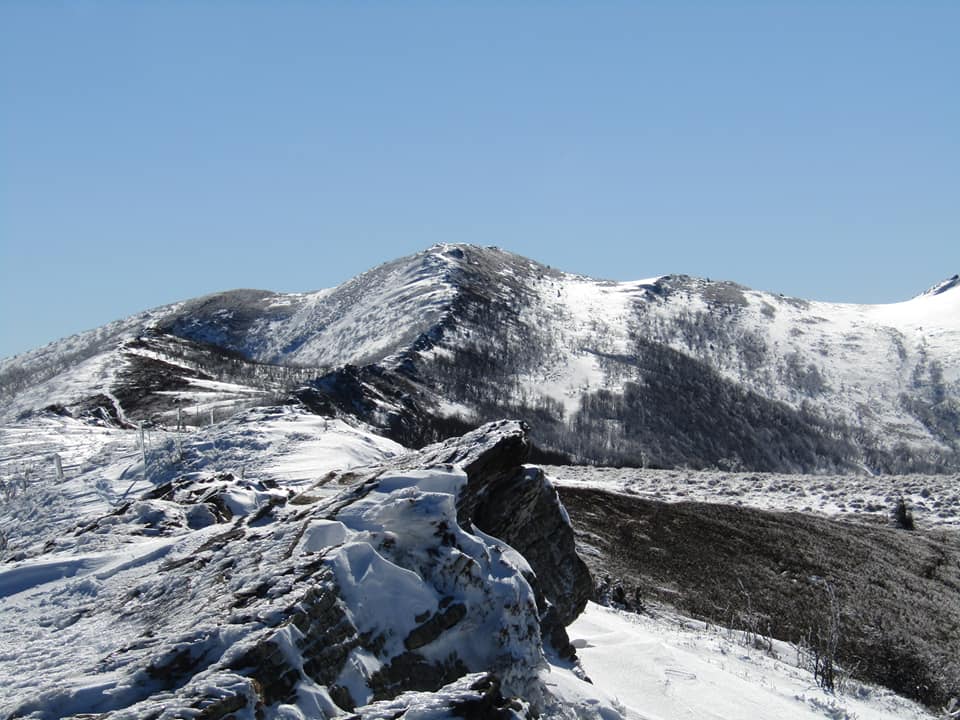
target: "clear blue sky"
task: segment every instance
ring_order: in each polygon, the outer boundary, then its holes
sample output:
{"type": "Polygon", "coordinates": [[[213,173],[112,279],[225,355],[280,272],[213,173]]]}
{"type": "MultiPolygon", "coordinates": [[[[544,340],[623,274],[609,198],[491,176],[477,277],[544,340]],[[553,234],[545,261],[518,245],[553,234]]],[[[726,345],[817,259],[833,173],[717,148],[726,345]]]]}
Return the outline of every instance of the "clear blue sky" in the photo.
{"type": "Polygon", "coordinates": [[[905,299],[960,269],[960,1],[646,2],[123,2],[4,0],[0,4],[0,357],[160,304],[238,286],[297,291],[332,286],[375,264],[443,241],[494,244],[567,270],[618,280],[680,271],[814,299],[876,303],[905,299]]]}

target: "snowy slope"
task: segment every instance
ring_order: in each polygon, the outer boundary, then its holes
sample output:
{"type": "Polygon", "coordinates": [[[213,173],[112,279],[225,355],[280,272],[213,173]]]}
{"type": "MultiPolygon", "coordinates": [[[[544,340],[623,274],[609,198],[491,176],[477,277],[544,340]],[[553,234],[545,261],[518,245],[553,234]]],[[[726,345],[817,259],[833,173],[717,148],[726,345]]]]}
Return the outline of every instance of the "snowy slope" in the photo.
{"type": "Polygon", "coordinates": [[[256,298],[258,305],[250,307],[250,297],[225,294],[187,302],[182,310],[160,325],[179,336],[221,345],[261,362],[312,367],[332,367],[346,363],[363,364],[378,361],[411,345],[419,335],[436,324],[455,293],[450,276],[455,262],[443,252],[427,252],[383,264],[333,289],[301,294],[275,294],[256,298]]]}
{"type": "Polygon", "coordinates": [[[124,343],[133,339],[159,320],[178,309],[180,305],[172,305],[142,313],[101,327],[59,340],[37,349],[8,358],[0,359],[0,398],[5,402],[0,417],[9,420],[21,413],[54,404],[69,404],[94,393],[109,389],[122,362],[117,352],[124,343]]]}
{"type": "Polygon", "coordinates": [[[798,720],[830,718],[840,720],[917,720],[934,717],[923,708],[881,688],[864,685],[853,681],[837,694],[825,693],[813,680],[812,674],[798,660],[797,647],[773,641],[768,648],[755,648],[745,634],[697,622],[669,612],[657,612],[654,616],[628,613],[590,604],[585,612],[569,629],[585,671],[609,694],[621,704],[629,720],[728,720],[739,717],[754,720],[798,720]]]}
{"type": "MultiPolygon", "coordinates": [[[[665,279],[659,286],[668,289],[663,298],[651,293],[642,294],[633,305],[635,315],[626,317],[626,331],[604,326],[601,334],[608,346],[591,346],[581,334],[582,351],[570,357],[565,402],[575,401],[579,384],[574,379],[580,367],[597,354],[633,353],[624,338],[629,331],[695,357],[742,387],[795,407],[817,407],[826,417],[837,417],[850,426],[863,426],[878,434],[889,434],[908,441],[929,438],[930,433],[916,417],[904,412],[901,395],[928,392],[955,401],[960,394],[960,290],[955,288],[937,295],[923,295],[906,302],[876,307],[799,301],[704,281],[687,280],[677,283],[665,279]]],[[[609,372],[592,374],[593,385],[619,391],[628,376],[609,372]]],[[[582,295],[584,283],[567,277],[563,291],[573,296],[582,295]]],[[[603,314],[587,311],[590,317],[622,317],[624,311],[615,306],[603,314]]],[[[593,305],[603,288],[591,285],[593,305]]],[[[574,302],[582,308],[591,308],[591,302],[579,298],[574,302]]],[[[626,292],[630,286],[617,285],[619,292],[626,292]]]]}
{"type": "Polygon", "coordinates": [[[171,352],[165,334],[200,346],[238,354],[253,363],[287,367],[330,368],[347,363],[360,364],[378,361],[406,349],[439,322],[455,292],[449,276],[455,263],[443,252],[428,252],[379,266],[336,288],[309,293],[276,293],[239,289],[155,309],[48,345],[43,348],[0,361],[0,397],[5,401],[0,416],[8,421],[24,413],[51,405],[74,406],[95,395],[112,396],[119,379],[130,368],[132,356],[149,357],[181,368],[191,380],[194,393],[165,391],[169,398],[165,420],[169,422],[174,400],[186,401],[193,410],[204,411],[216,398],[195,398],[196,391],[221,389],[226,393],[219,406],[239,405],[237,396],[266,390],[262,384],[227,383],[234,387],[204,388],[195,377],[204,365],[201,361],[186,363],[171,352]],[[160,338],[151,342],[161,345],[147,353],[139,346],[144,335],[160,338]]]}
{"type": "MultiPolygon", "coordinates": [[[[330,494],[340,490],[335,478],[353,468],[372,465],[408,452],[404,447],[368,431],[291,408],[254,409],[213,426],[179,432],[152,429],[144,432],[145,453],[141,447],[139,433],[53,415],[43,415],[15,424],[0,425],[0,530],[6,537],[4,559],[30,553],[48,541],[58,544],[58,537],[116,510],[125,502],[179,475],[194,472],[236,477],[253,476],[273,487],[281,482],[285,488],[299,491],[319,483],[332,483],[330,489],[312,488],[313,494],[330,494]],[[64,479],[58,477],[55,457],[59,456],[64,479]]],[[[77,542],[99,544],[113,541],[110,535],[90,535],[77,542]]]]}
{"type": "Polygon", "coordinates": [[[673,275],[627,283],[607,282],[560,272],[496,249],[455,248],[464,254],[452,316],[415,355],[422,374],[438,387],[442,405],[467,419],[485,419],[514,408],[536,419],[545,445],[583,460],[598,462],[715,465],[786,471],[923,468],[939,471],[957,465],[960,447],[960,289],[954,281],[901,304],[870,306],[810,302],[751,290],[729,283],[673,275]],[[636,406],[671,403],[656,429],[656,410],[636,406]],[[779,436],[757,442],[759,429],[778,428],[779,436]],[[690,406],[702,408],[703,417],[695,423],[688,418],[690,406]],[[709,436],[711,418],[729,437],[709,436]],[[487,379],[487,389],[475,382],[477,375],[487,379]]]}

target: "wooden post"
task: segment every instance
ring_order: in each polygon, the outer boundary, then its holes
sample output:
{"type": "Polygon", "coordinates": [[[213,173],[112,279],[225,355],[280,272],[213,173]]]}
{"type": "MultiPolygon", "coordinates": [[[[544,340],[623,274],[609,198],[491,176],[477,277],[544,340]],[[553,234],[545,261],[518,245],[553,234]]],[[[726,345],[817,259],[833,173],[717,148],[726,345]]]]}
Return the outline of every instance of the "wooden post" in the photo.
{"type": "Polygon", "coordinates": [[[146,476],[147,468],[147,457],[145,439],[145,435],[144,428],[142,423],[143,422],[139,423],[140,443],[144,468],[144,476],[146,476]]]}

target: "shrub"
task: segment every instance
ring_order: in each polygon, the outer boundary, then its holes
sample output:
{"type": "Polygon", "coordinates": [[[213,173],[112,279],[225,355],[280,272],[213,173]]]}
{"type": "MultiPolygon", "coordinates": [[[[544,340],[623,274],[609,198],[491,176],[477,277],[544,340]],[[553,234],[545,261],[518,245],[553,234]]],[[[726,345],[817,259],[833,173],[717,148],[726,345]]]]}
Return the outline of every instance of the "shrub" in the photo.
{"type": "Polygon", "coordinates": [[[837,662],[841,631],[840,607],[832,584],[825,581],[823,585],[828,602],[824,609],[826,613],[818,627],[809,631],[805,642],[808,661],[816,682],[823,690],[833,693],[842,682],[841,670],[837,662]]]}
{"type": "Polygon", "coordinates": [[[911,531],[915,529],[915,522],[911,511],[905,499],[901,495],[898,499],[893,512],[893,518],[896,525],[899,528],[911,531]]]}

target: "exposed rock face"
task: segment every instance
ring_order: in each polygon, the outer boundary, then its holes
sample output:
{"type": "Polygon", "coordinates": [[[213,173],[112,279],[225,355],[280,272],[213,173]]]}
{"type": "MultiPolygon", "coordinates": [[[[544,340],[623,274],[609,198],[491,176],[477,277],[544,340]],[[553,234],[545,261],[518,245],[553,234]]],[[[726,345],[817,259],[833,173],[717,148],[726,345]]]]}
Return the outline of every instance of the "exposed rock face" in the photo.
{"type": "Polygon", "coordinates": [[[555,489],[539,468],[525,468],[492,482],[486,487],[476,508],[473,521],[482,530],[507,542],[521,553],[534,571],[541,591],[549,604],[543,620],[545,633],[559,650],[569,652],[564,630],[582,611],[591,596],[593,588],[592,579],[586,564],[576,554],[574,533],[565,512],[557,512],[561,507],[555,489]]]}
{"type": "MultiPolygon", "coordinates": [[[[527,430],[520,422],[500,422],[368,471],[349,489],[327,500],[296,497],[229,478],[184,477],[161,487],[104,522],[81,528],[81,534],[129,523],[158,534],[166,544],[129,564],[141,571],[125,575],[122,569],[103,574],[97,602],[50,621],[72,625],[79,638],[98,636],[98,651],[88,654],[69,680],[40,688],[34,698],[13,709],[10,716],[46,718],[92,713],[111,718],[270,717],[292,712],[323,719],[351,711],[363,718],[395,717],[414,702],[466,718],[519,718],[543,709],[547,691],[539,675],[545,666],[543,635],[563,650],[562,624],[573,618],[592,584],[573,548],[572,532],[555,492],[539,471],[520,466],[528,449],[527,430]],[[250,497],[255,489],[263,495],[254,506],[231,502],[231,491],[250,497]],[[490,536],[494,532],[510,533],[510,539],[490,536]],[[202,513],[203,523],[189,522],[202,513]]],[[[82,588],[69,585],[50,598],[51,607],[67,608],[82,588]]]]}
{"type": "Polygon", "coordinates": [[[295,391],[291,397],[315,413],[331,417],[346,416],[361,420],[389,438],[407,447],[418,448],[474,429],[474,425],[454,418],[442,418],[428,410],[431,403],[425,395],[425,389],[404,374],[387,370],[377,365],[358,366],[346,365],[311,381],[295,391]]]}

